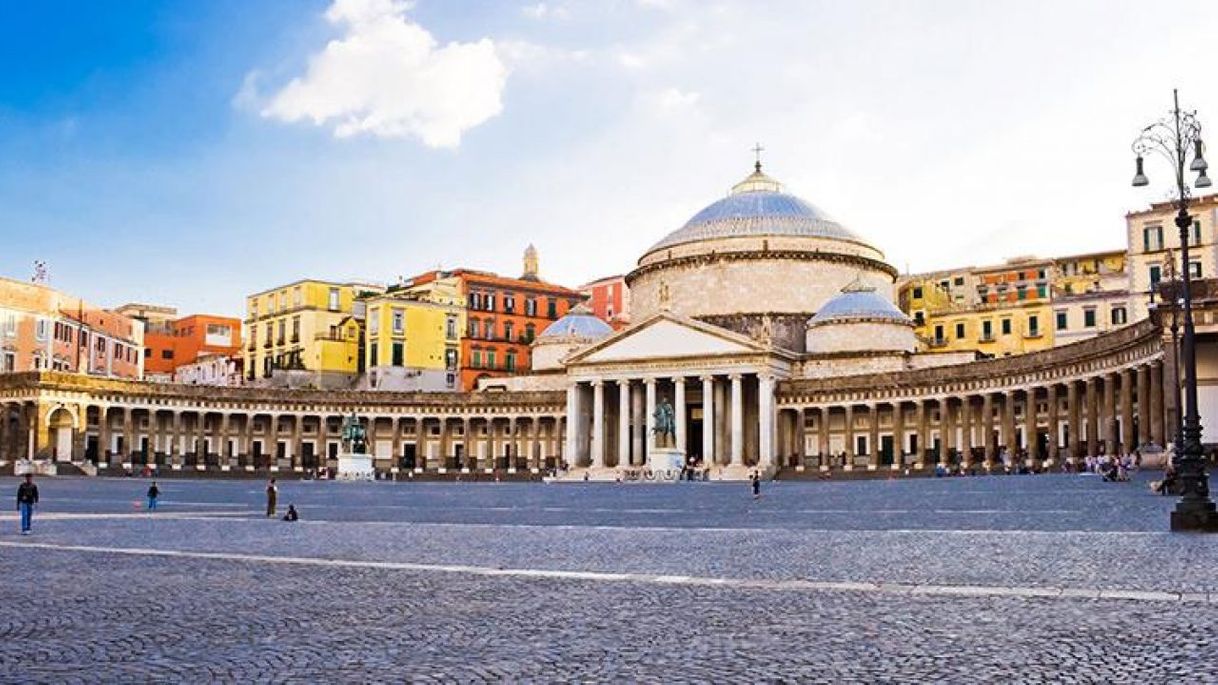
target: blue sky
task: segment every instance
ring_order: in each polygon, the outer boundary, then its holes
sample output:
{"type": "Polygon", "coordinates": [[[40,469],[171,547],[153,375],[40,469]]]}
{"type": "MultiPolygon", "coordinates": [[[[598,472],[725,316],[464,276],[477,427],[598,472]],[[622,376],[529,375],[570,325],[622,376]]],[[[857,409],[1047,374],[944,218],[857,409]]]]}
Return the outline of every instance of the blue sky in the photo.
{"type": "Polygon", "coordinates": [[[1153,9],[1140,2],[750,2],[731,0],[474,1],[290,0],[88,3],[47,0],[0,5],[0,275],[27,279],[37,258],[49,262],[54,285],[110,306],[133,300],[170,304],[188,312],[242,313],[243,295],[304,277],[391,280],[438,265],[486,268],[513,275],[528,242],[540,248],[543,276],[569,285],[629,269],[642,251],[714,199],[749,170],[754,140],[766,146],[766,168],[802,196],[876,243],[897,267],[919,270],[1124,246],[1123,213],[1162,195],[1128,188],[1132,134],[1167,107],[1173,85],[1218,128],[1211,29],[1218,24],[1218,2],[1177,2],[1153,9]]]}

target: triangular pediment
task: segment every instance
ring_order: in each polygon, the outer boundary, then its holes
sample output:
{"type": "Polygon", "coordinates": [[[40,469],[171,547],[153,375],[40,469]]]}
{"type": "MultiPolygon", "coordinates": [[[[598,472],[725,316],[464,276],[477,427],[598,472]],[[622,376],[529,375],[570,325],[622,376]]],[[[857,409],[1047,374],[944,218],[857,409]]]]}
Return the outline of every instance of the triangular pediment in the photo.
{"type": "Polygon", "coordinates": [[[764,347],[744,336],[698,321],[676,317],[670,314],[662,313],[578,353],[567,360],[567,364],[612,362],[683,357],[706,357],[741,354],[755,354],[767,351],[764,347]]]}

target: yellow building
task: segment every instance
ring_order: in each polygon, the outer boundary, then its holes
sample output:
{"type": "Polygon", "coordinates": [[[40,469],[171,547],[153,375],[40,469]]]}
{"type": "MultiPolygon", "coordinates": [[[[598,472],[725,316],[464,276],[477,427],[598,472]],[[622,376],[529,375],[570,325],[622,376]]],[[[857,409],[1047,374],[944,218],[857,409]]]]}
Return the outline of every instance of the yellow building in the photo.
{"type": "Polygon", "coordinates": [[[1053,327],[1054,345],[1060,345],[1080,341],[1131,323],[1140,295],[1131,296],[1129,289],[1130,274],[1128,268],[1126,250],[1113,250],[1104,252],[1073,256],[1056,259],[1052,289],[1054,323],[1053,327]]]}
{"type": "Polygon", "coordinates": [[[459,364],[460,334],[466,327],[464,299],[458,278],[449,277],[437,279],[420,285],[392,287],[384,293],[363,299],[366,310],[365,356],[367,363],[365,388],[404,391],[454,391],[460,389],[459,364]]]}
{"type": "Polygon", "coordinates": [[[341,283],[313,280],[303,280],[254,294],[247,298],[246,335],[244,359],[247,383],[327,388],[351,387],[364,368],[362,337],[364,311],[360,298],[384,292],[383,286],[355,282],[341,283]]]}
{"type": "Polygon", "coordinates": [[[903,277],[898,283],[898,297],[902,309],[914,319],[921,351],[976,351],[989,356],[1005,356],[1049,348],[1054,345],[1050,308],[1052,260],[1017,258],[997,266],[928,273],[903,277]]]}

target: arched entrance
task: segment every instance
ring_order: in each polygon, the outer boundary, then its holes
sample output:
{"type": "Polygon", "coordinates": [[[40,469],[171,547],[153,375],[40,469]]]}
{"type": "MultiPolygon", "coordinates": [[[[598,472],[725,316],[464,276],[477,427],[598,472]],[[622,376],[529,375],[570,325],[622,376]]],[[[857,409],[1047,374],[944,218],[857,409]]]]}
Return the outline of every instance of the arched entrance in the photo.
{"type": "Polygon", "coordinates": [[[53,409],[48,418],[48,431],[52,447],[53,460],[59,462],[74,462],[73,447],[73,439],[76,420],[72,412],[65,407],[60,406],[53,409]]]}

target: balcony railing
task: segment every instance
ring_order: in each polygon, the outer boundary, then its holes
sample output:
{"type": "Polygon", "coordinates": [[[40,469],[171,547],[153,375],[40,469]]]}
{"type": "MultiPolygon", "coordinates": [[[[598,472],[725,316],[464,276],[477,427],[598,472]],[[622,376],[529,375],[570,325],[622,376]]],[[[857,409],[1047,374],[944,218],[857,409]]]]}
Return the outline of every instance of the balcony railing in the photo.
{"type": "Polygon", "coordinates": [[[271,348],[273,344],[272,340],[269,337],[263,344],[264,349],[265,348],[271,348]]]}
{"type": "Polygon", "coordinates": [[[928,340],[928,346],[932,348],[936,348],[943,347],[947,346],[948,342],[945,338],[932,338],[928,340]]]}

